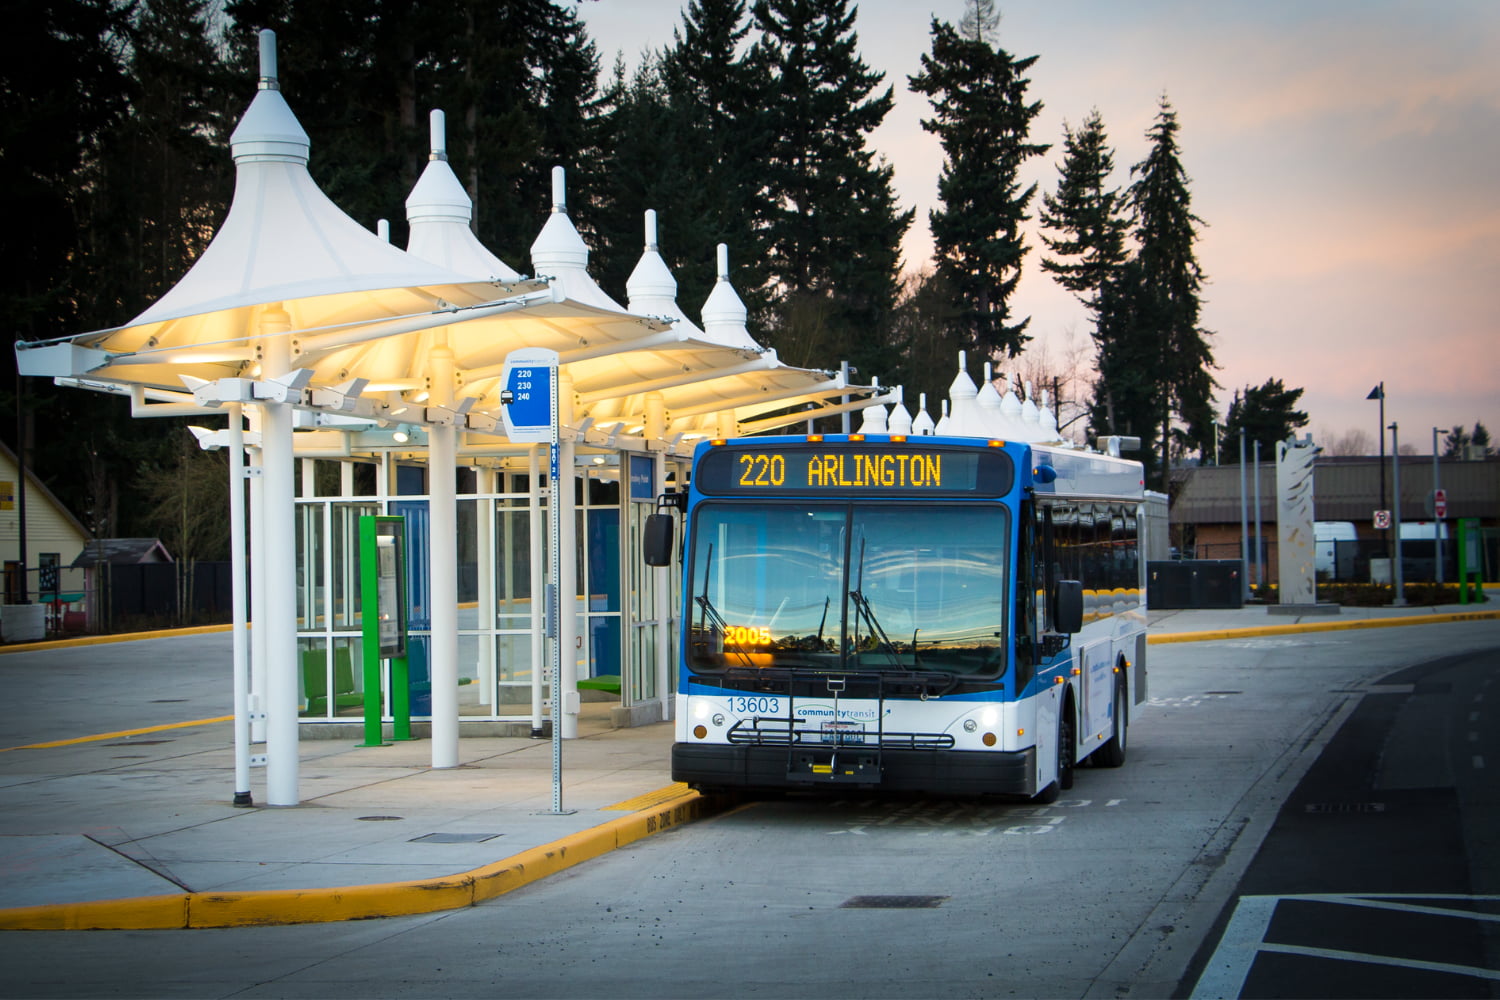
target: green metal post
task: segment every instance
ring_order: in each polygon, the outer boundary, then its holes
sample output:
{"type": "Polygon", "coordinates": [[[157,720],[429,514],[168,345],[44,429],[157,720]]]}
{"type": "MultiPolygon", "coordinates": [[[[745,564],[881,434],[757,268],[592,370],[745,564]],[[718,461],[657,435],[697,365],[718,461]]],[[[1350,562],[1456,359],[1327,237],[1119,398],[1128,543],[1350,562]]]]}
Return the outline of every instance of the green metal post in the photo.
{"type": "Polygon", "coordinates": [[[390,659],[391,701],[393,724],[392,741],[410,741],[414,739],[411,733],[411,722],[408,656],[402,656],[390,659]]]}
{"type": "Polygon", "coordinates": [[[359,519],[362,650],[364,741],[358,746],[373,747],[389,745],[382,741],[381,668],[378,605],[378,559],[376,551],[377,517],[362,515],[359,519]]]}

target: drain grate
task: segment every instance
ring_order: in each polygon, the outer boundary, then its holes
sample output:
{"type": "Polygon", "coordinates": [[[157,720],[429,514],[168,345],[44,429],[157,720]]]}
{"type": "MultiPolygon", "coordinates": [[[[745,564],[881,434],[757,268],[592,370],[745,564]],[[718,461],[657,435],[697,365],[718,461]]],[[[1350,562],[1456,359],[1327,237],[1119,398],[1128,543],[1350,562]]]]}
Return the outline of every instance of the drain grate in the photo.
{"type": "Polygon", "coordinates": [[[369,815],[357,817],[358,821],[378,822],[391,821],[401,821],[403,817],[388,815],[369,815]]]}
{"type": "Polygon", "coordinates": [[[936,908],[950,897],[938,895],[861,895],[849,898],[839,908],[909,909],[926,908],[936,908]]]}
{"type": "Polygon", "coordinates": [[[1362,802],[1346,803],[1310,803],[1305,805],[1304,812],[1310,814],[1368,814],[1383,813],[1386,807],[1384,802],[1362,802]]]}
{"type": "Polygon", "coordinates": [[[408,842],[417,843],[434,843],[447,844],[470,843],[482,843],[497,838],[501,834],[487,833],[450,833],[436,832],[412,839],[408,842]]]}

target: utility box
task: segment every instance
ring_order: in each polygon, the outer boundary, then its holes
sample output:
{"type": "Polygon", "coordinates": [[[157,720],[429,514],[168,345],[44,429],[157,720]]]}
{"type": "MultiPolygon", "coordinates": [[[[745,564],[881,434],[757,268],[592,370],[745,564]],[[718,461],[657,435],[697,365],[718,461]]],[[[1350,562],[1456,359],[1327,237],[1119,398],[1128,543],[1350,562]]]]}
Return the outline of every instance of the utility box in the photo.
{"type": "Polygon", "coordinates": [[[1237,609],[1243,607],[1243,561],[1237,560],[1186,560],[1152,561],[1147,564],[1149,608],[1158,610],[1179,609],[1237,609]]]}

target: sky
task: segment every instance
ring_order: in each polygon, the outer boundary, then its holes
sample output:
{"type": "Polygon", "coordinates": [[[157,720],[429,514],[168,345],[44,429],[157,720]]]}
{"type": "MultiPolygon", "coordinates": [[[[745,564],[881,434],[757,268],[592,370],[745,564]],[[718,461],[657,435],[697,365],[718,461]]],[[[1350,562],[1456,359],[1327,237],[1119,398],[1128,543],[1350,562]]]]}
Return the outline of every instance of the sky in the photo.
{"type": "MultiPolygon", "coordinates": [[[[1043,103],[1030,138],[1053,145],[1024,175],[1042,191],[1055,190],[1065,122],[1075,127],[1097,107],[1115,152],[1117,186],[1147,153],[1146,135],[1164,94],[1178,114],[1181,161],[1189,177],[1193,211],[1204,221],[1196,254],[1207,276],[1201,319],[1216,357],[1221,415],[1235,390],[1274,378],[1305,391],[1299,403],[1316,442],[1327,445],[1350,430],[1363,430],[1375,445],[1380,407],[1365,397],[1383,381],[1386,424],[1399,423],[1400,444],[1430,454],[1433,428],[1482,423],[1500,440],[1500,71],[1500,4],[1489,0],[1270,0],[1204,3],[1163,0],[1001,0],[998,44],[1017,57],[1036,56],[1028,96],[1043,103]]],[[[906,86],[930,45],[930,18],[958,22],[963,0],[862,0],[855,26],[862,56],[894,89],[896,107],[869,143],[894,166],[897,200],[917,216],[902,248],[908,269],[920,268],[932,252],[926,213],[934,208],[943,150],[919,124],[931,106],[906,86]]],[[[585,0],[577,7],[608,68],[619,52],[633,69],[641,52],[670,45],[685,0],[585,0]]],[[[1073,298],[1039,269],[1041,246],[1032,221],[1026,269],[1011,306],[1012,317],[1029,317],[1033,340],[1055,363],[1089,345],[1089,319],[1073,298]]]]}

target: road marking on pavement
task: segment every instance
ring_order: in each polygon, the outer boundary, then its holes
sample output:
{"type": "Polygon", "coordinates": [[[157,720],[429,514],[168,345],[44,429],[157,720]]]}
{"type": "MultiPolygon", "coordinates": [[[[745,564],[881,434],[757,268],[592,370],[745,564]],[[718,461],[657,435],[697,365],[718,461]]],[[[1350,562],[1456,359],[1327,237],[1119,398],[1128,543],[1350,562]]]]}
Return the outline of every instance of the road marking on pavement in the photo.
{"type": "Polygon", "coordinates": [[[157,732],[233,721],[234,716],[230,715],[114,732],[86,736],[63,740],[0,748],[0,752],[7,752],[15,750],[40,749],[60,747],[157,732]]]}
{"type": "MultiPolygon", "coordinates": [[[[1488,923],[1500,922],[1500,914],[1414,903],[1394,902],[1402,894],[1298,894],[1282,896],[1264,895],[1240,897],[1226,929],[1191,994],[1192,998],[1239,998],[1257,955],[1263,952],[1296,955],[1456,974],[1500,981],[1500,970],[1363,953],[1268,942],[1264,940],[1278,904],[1283,900],[1325,902],[1363,908],[1463,918],[1488,923]]],[[[1467,902],[1500,900],[1498,895],[1406,894],[1411,898],[1429,902],[1447,900],[1467,902]]]]}

